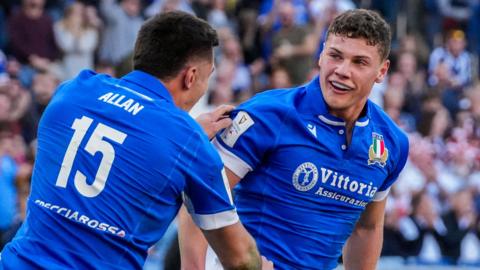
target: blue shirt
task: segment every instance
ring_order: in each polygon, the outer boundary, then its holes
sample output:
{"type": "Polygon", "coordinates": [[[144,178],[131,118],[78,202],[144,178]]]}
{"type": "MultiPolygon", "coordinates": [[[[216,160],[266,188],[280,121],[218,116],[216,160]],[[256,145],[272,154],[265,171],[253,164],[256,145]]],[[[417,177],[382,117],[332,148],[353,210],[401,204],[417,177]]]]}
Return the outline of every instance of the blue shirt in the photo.
{"type": "Polygon", "coordinates": [[[198,124],[185,112],[176,107],[169,93],[159,80],[141,71],[134,71],[119,80],[85,70],[75,79],[60,86],[44,113],[39,125],[37,154],[32,179],[32,190],[28,203],[27,218],[13,241],[3,250],[1,262],[6,269],[141,269],[147,254],[147,249],[161,238],[184,200],[190,210],[195,222],[203,229],[216,229],[238,221],[225,180],[221,159],[198,124]]]}
{"type": "Polygon", "coordinates": [[[408,138],[380,108],[371,102],[367,102],[364,115],[356,122],[350,144],[346,144],[345,121],[329,114],[321,91],[318,77],[308,84],[297,88],[269,91],[259,94],[237,108],[232,125],[216,137],[215,144],[226,166],[242,179],[235,190],[235,202],[241,221],[256,240],[260,253],[273,261],[276,269],[334,269],[345,242],[352,232],[355,224],[369,202],[384,199],[390,187],[404,166],[408,152],[408,138]]]}

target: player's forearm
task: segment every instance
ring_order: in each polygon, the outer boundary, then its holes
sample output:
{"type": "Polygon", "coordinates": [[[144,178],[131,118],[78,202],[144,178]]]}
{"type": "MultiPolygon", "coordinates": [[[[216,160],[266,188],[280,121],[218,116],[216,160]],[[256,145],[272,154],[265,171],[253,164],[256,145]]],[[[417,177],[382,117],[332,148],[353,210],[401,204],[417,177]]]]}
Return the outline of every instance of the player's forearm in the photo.
{"type": "Polygon", "coordinates": [[[181,270],[203,270],[205,267],[205,260],[206,252],[208,244],[203,234],[199,228],[194,224],[192,219],[183,206],[179,213],[179,218],[178,216],[179,224],[178,232],[181,263],[181,270]]]}
{"type": "Polygon", "coordinates": [[[378,225],[378,226],[371,228],[356,228],[348,240],[343,250],[343,261],[346,270],[372,270],[376,269],[376,265],[382,248],[383,238],[383,226],[378,225]]]}
{"type": "Polygon", "coordinates": [[[215,230],[203,231],[210,245],[217,255],[224,269],[233,270],[238,270],[249,269],[247,270],[261,269],[262,262],[254,240],[239,221],[235,224],[218,229],[215,230]]]}
{"type": "Polygon", "coordinates": [[[252,238],[249,246],[244,249],[244,251],[239,251],[236,255],[227,257],[227,260],[221,259],[222,264],[225,270],[260,270],[262,266],[261,258],[254,243],[252,238]]]}

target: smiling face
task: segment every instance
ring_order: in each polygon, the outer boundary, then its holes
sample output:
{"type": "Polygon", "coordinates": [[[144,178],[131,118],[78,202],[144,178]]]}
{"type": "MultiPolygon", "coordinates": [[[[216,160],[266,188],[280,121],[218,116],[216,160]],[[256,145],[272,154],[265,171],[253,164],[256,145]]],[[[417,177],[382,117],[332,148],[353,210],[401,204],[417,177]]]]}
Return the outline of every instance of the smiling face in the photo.
{"type": "Polygon", "coordinates": [[[389,60],[382,59],[377,46],[367,44],[366,40],[362,38],[350,38],[340,35],[332,34],[329,35],[322,53],[319,60],[320,76],[320,83],[323,95],[331,114],[349,121],[353,121],[358,118],[366,102],[371,91],[372,87],[375,82],[380,83],[384,78],[389,66],[389,60]]]}

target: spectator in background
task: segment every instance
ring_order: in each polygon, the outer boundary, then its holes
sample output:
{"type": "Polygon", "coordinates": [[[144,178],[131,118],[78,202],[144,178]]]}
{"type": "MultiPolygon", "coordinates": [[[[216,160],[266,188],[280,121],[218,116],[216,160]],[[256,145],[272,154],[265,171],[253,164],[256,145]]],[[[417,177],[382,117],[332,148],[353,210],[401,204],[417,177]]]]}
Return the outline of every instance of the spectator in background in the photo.
{"type": "MultiPolygon", "coordinates": [[[[408,34],[404,36],[399,40],[399,46],[398,50],[399,54],[407,53],[411,53],[415,56],[415,60],[417,63],[417,69],[425,73],[425,69],[428,65],[429,57],[431,52],[427,45],[423,39],[419,34],[408,34]]],[[[423,74],[424,77],[427,74],[423,74]]],[[[425,77],[423,79],[425,82],[425,77]]]]}
{"type": "Polygon", "coordinates": [[[410,145],[410,150],[408,159],[405,168],[401,173],[397,182],[394,186],[399,201],[409,205],[414,195],[426,191],[434,200],[437,207],[439,207],[439,197],[441,192],[436,181],[438,173],[435,164],[435,150],[430,141],[422,137],[417,133],[413,133],[409,135],[410,145]]]}
{"type": "Polygon", "coordinates": [[[38,73],[35,77],[33,83],[32,88],[34,95],[34,102],[40,116],[43,112],[45,108],[48,104],[55,90],[59,83],[59,81],[54,75],[47,73],[38,73]]]}
{"type": "Polygon", "coordinates": [[[263,0],[239,0],[236,4],[236,16],[238,24],[238,34],[244,57],[245,64],[249,66],[250,72],[252,76],[252,80],[254,92],[257,92],[265,89],[266,83],[265,77],[266,59],[262,57],[262,37],[259,25],[257,22],[259,8],[263,0]]]}
{"type": "Polygon", "coordinates": [[[289,75],[285,69],[281,67],[275,67],[277,68],[273,68],[270,72],[269,81],[270,82],[269,89],[291,88],[293,85],[289,76],[289,75]]]}
{"type": "Polygon", "coordinates": [[[472,82],[472,60],[470,54],[465,50],[466,46],[466,41],[464,32],[460,30],[452,30],[447,36],[445,47],[438,47],[431,53],[429,61],[429,76],[428,81],[431,86],[441,88],[443,92],[442,95],[442,101],[453,117],[458,112],[460,108],[458,103],[462,96],[464,88],[472,82]]]}
{"type": "Polygon", "coordinates": [[[478,1],[472,0],[437,0],[440,13],[443,18],[443,25],[444,29],[458,28],[465,29],[468,22],[473,13],[472,7],[474,3],[478,1]]]}
{"type": "Polygon", "coordinates": [[[307,11],[308,4],[308,0],[262,0],[258,8],[259,10],[259,15],[258,19],[263,28],[273,29],[274,31],[278,30],[281,26],[281,18],[279,12],[280,7],[287,3],[291,5],[294,9],[293,13],[293,19],[296,25],[300,25],[303,26],[308,24],[309,18],[308,9],[307,11]]]}
{"type": "Polygon", "coordinates": [[[24,136],[27,143],[29,143],[34,140],[37,136],[37,128],[41,117],[53,94],[60,81],[59,81],[57,77],[50,73],[44,72],[40,72],[35,75],[32,82],[32,102],[21,121],[22,121],[24,136]]]}
{"type": "Polygon", "coordinates": [[[413,197],[411,203],[412,207],[412,211],[410,215],[401,219],[399,222],[399,230],[403,238],[404,255],[408,257],[412,257],[419,262],[429,264],[441,262],[442,256],[440,247],[441,239],[441,235],[446,233],[446,229],[441,220],[438,212],[430,195],[424,192],[420,192],[413,197]]]}
{"type": "Polygon", "coordinates": [[[414,120],[411,114],[401,109],[404,107],[406,101],[405,92],[405,80],[401,73],[396,72],[391,74],[388,79],[389,82],[387,88],[383,94],[383,108],[386,113],[394,120],[396,124],[406,131],[410,131],[414,130],[414,120]]]}
{"type": "Polygon", "coordinates": [[[25,134],[25,131],[30,129],[29,123],[24,123],[25,117],[32,104],[32,98],[30,94],[26,89],[22,87],[21,83],[16,79],[9,79],[5,84],[0,86],[0,92],[6,94],[10,100],[10,103],[8,115],[8,126],[12,132],[16,135],[22,135],[25,141],[29,142],[32,138],[25,134]]]}
{"type": "Polygon", "coordinates": [[[474,206],[471,191],[468,189],[463,188],[456,192],[451,194],[449,198],[450,200],[451,209],[442,216],[443,224],[445,225],[446,231],[442,238],[442,244],[441,246],[443,255],[449,264],[456,264],[462,253],[469,252],[468,250],[462,250],[462,243],[466,235],[474,229],[477,216],[474,206]]]}
{"type": "Polygon", "coordinates": [[[411,114],[417,122],[419,120],[421,107],[421,101],[423,96],[426,91],[425,77],[425,73],[422,69],[418,68],[417,60],[416,55],[411,52],[401,52],[398,57],[397,62],[397,71],[402,75],[405,82],[405,103],[402,109],[406,112],[411,114]]]}
{"type": "Polygon", "coordinates": [[[225,8],[226,2],[225,0],[212,0],[211,3],[211,8],[209,12],[208,13],[207,20],[208,22],[214,29],[218,29],[224,27],[232,27],[232,25],[228,19],[225,8]]]}
{"type": "Polygon", "coordinates": [[[448,112],[443,106],[438,106],[438,109],[425,108],[422,110],[420,119],[417,125],[417,130],[425,139],[429,140],[433,144],[437,143],[441,143],[443,148],[445,146],[443,142],[447,136],[446,135],[447,130],[452,127],[452,121],[448,112]]]}
{"type": "Polygon", "coordinates": [[[29,64],[38,69],[44,70],[49,63],[58,57],[58,52],[53,33],[53,23],[50,17],[44,13],[44,8],[45,0],[23,0],[21,9],[10,17],[9,24],[9,30],[10,48],[13,55],[23,64],[29,64]]]}
{"type": "Polygon", "coordinates": [[[271,66],[280,66],[286,69],[294,85],[302,84],[308,80],[308,76],[313,66],[313,57],[315,50],[316,41],[313,35],[307,27],[298,25],[295,22],[295,8],[293,4],[287,1],[280,3],[279,14],[281,24],[281,28],[273,35],[272,45],[273,51],[271,61],[271,66]]]}
{"type": "Polygon", "coordinates": [[[45,0],[23,0],[21,8],[18,12],[12,15],[9,21],[9,37],[10,41],[9,46],[14,57],[22,64],[28,65],[21,70],[22,82],[28,86],[30,84],[34,71],[28,67],[32,67],[36,70],[40,70],[45,71],[50,69],[52,61],[58,58],[58,50],[53,31],[53,23],[50,17],[44,11],[45,0]]]}
{"type": "Polygon", "coordinates": [[[74,2],[67,7],[63,19],[54,24],[54,32],[57,44],[63,52],[63,56],[61,64],[60,80],[67,80],[72,78],[78,74],[82,69],[93,69],[94,65],[94,52],[98,45],[100,21],[96,13],[95,8],[86,6],[80,2],[74,2]]]}
{"type": "Polygon", "coordinates": [[[430,85],[434,86],[440,82],[434,72],[437,67],[441,64],[445,64],[449,74],[449,87],[456,88],[463,87],[469,84],[472,80],[471,65],[471,58],[469,54],[466,50],[466,41],[464,32],[460,30],[453,30],[449,32],[444,47],[439,47],[433,50],[430,56],[429,63],[429,71],[430,75],[428,80],[430,85]]]}
{"type": "Polygon", "coordinates": [[[391,195],[387,199],[387,203],[385,211],[384,235],[384,239],[381,254],[382,257],[388,256],[399,257],[406,257],[404,243],[404,238],[399,229],[399,221],[403,218],[405,214],[399,206],[400,204],[398,200],[395,195],[395,185],[391,191],[391,195]]]}
{"type": "Polygon", "coordinates": [[[383,108],[392,118],[396,123],[406,131],[410,132],[415,130],[415,120],[413,115],[409,112],[404,109],[406,105],[409,101],[406,95],[407,93],[407,81],[402,73],[398,72],[393,72],[388,78],[388,82],[387,87],[383,95],[383,108]]]}
{"type": "Polygon", "coordinates": [[[250,72],[247,66],[245,65],[240,44],[236,36],[231,32],[227,30],[228,32],[224,34],[220,44],[221,53],[217,64],[216,83],[216,87],[226,89],[222,91],[230,91],[233,95],[233,102],[239,102],[251,96],[251,92],[252,84],[250,72]]]}
{"type": "Polygon", "coordinates": [[[110,63],[116,65],[126,58],[131,56],[136,38],[138,32],[143,22],[143,19],[141,15],[141,0],[121,0],[119,4],[115,3],[115,0],[102,0],[100,4],[100,11],[105,23],[103,32],[102,41],[100,46],[99,55],[100,61],[110,63]]]}
{"type": "Polygon", "coordinates": [[[146,7],[145,12],[146,17],[151,17],[159,13],[177,10],[186,12],[190,14],[194,15],[194,12],[190,3],[189,2],[191,1],[183,0],[153,0],[150,5],[146,7]]]}
{"type": "MultiPolygon", "coordinates": [[[[1,128],[0,133],[0,250],[10,239],[11,231],[15,224],[15,216],[17,211],[16,204],[16,196],[15,179],[17,171],[17,164],[12,153],[13,149],[12,136],[11,132],[0,127],[1,128]]],[[[9,98],[5,94],[0,94],[0,117],[3,117],[5,113],[4,110],[8,110],[9,106],[7,106],[9,98]]]]}

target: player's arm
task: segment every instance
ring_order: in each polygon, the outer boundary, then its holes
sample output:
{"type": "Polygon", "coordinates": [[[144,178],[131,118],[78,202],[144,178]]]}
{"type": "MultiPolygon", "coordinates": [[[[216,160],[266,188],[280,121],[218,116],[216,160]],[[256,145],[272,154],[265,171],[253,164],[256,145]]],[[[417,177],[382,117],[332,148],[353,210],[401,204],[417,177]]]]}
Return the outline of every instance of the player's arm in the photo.
{"type": "MultiPolygon", "coordinates": [[[[201,230],[195,225],[191,217],[183,206],[182,209],[179,213],[179,226],[178,230],[180,254],[181,256],[181,266],[182,270],[203,270],[205,267],[205,262],[206,252],[208,245],[207,241],[201,230]]],[[[226,173],[231,189],[240,181],[240,178],[227,168],[225,168],[226,173]]]]}
{"type": "Polygon", "coordinates": [[[179,236],[181,260],[181,269],[196,270],[205,269],[205,260],[207,245],[210,244],[220,260],[224,269],[274,269],[272,267],[262,263],[254,240],[240,222],[218,229],[201,231],[194,223],[186,211],[180,212],[179,231],[179,236]]]}
{"type": "Polygon", "coordinates": [[[380,201],[373,201],[368,204],[357,223],[352,234],[347,241],[343,250],[343,261],[346,270],[371,270],[375,269],[382,248],[383,238],[384,212],[386,202],[386,198],[380,201]]]}
{"type": "Polygon", "coordinates": [[[253,269],[261,269],[262,265],[262,262],[254,240],[239,221],[232,225],[213,230],[204,230],[203,232],[208,242],[217,255],[224,269],[253,269]]]}

